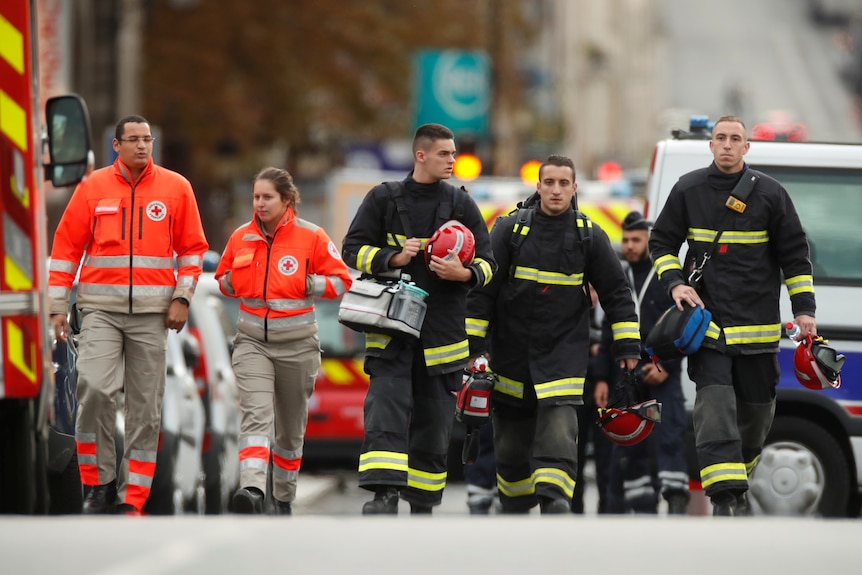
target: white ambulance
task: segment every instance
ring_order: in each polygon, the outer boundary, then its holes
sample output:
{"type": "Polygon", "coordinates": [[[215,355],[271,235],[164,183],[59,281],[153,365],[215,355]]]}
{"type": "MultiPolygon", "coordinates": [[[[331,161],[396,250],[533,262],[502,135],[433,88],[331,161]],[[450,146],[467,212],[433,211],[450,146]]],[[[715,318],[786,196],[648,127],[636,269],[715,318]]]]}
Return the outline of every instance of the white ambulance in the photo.
{"type": "MultiPolygon", "coordinates": [[[[823,391],[807,390],[796,381],[793,371],[793,342],[783,337],[779,357],[781,371],[776,416],[758,467],[751,478],[749,498],[756,514],[777,515],[859,516],[862,487],[862,145],[782,141],[752,141],[745,159],[750,166],[779,180],[792,198],[800,216],[811,247],[817,305],[816,319],[819,333],[829,340],[829,345],[846,356],[840,388],[823,391]]],[[[648,182],[645,215],[653,221],[662,209],[670,191],[681,175],[709,165],[713,158],[708,146],[711,125],[704,116],[693,117],[690,131],[674,130],[671,138],[658,142],[654,150],[648,182]]],[[[783,321],[793,321],[789,298],[783,288],[781,311],[783,321]]],[[[693,405],[694,387],[683,372],[683,381],[689,406],[693,405]]]]}

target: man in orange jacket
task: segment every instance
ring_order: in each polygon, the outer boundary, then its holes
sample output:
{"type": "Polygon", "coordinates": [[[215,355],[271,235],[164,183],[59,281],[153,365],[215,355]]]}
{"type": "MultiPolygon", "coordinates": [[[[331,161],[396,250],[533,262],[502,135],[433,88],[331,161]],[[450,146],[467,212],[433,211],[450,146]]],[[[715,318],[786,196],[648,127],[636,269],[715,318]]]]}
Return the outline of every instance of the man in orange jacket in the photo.
{"type": "Polygon", "coordinates": [[[83,513],[110,513],[118,503],[120,512],[139,513],[149,495],[155,468],[166,374],[166,342],[168,329],[183,329],[207,246],[193,190],[185,177],[152,163],[153,138],[149,123],[141,116],[128,116],[118,122],[112,147],[119,156],[112,166],[98,170],[78,185],[62,217],[55,234],[49,271],[50,316],[57,338],[66,342],[68,330],[67,313],[73,284],[78,273],[77,306],[83,315],[78,360],[76,439],[81,482],[90,488],[83,505],[83,513]],[[114,441],[115,395],[125,390],[125,447],[118,486],[114,441]]]}

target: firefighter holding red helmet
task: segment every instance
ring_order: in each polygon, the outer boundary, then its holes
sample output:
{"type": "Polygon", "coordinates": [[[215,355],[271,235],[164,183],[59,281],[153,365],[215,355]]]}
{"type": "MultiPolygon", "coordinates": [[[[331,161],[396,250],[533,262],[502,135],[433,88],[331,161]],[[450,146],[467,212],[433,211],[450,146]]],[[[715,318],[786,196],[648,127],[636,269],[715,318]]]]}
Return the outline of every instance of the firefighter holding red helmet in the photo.
{"type": "Polygon", "coordinates": [[[649,245],[656,272],[680,310],[684,303],[705,307],[713,316],[701,348],[688,358],[688,374],[697,386],[693,416],[697,454],[703,490],[711,498],[714,515],[732,516],[746,513],[749,478],[757,464],[773,420],[779,372],[777,357],[781,332],[779,301],[782,280],[789,294],[795,321],[801,331],[797,339],[816,335],[813,275],[806,235],[789,194],[777,180],[749,169],[743,158],[750,148],[744,123],[737,117],[724,116],[715,123],[709,145],[715,159],[710,166],[684,174],[674,186],[653,227],[649,245]],[[678,256],[683,241],[688,245],[685,267],[678,256]],[[753,181],[753,186],[743,192],[740,184],[753,181]]]}

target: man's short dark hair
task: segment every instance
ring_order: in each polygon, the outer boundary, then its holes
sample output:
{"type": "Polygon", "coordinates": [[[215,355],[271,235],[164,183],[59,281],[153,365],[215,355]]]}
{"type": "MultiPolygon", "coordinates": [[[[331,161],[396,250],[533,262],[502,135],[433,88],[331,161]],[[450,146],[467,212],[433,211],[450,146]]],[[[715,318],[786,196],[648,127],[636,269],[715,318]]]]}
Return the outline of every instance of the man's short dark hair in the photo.
{"type": "Polygon", "coordinates": [[[115,131],[115,137],[117,140],[121,140],[123,135],[124,135],[125,125],[129,123],[143,123],[149,125],[151,124],[144,118],[140,116],[136,115],[131,115],[123,118],[117,123],[115,131]]]}
{"type": "Polygon", "coordinates": [[[736,116],[730,115],[724,115],[719,118],[714,122],[713,127],[718,124],[723,122],[738,123],[743,127],[744,131],[748,132],[746,126],[742,119],[736,116]]]}
{"type": "Polygon", "coordinates": [[[572,178],[574,183],[576,176],[576,172],[574,163],[572,159],[568,157],[560,155],[551,155],[539,166],[539,179],[541,182],[541,175],[544,168],[550,165],[560,167],[569,167],[572,172],[572,178]]]}
{"type": "Polygon", "coordinates": [[[414,153],[420,149],[426,149],[434,142],[438,140],[454,140],[454,135],[452,131],[446,127],[440,124],[429,123],[418,127],[414,135],[413,146],[412,148],[414,153]]]}

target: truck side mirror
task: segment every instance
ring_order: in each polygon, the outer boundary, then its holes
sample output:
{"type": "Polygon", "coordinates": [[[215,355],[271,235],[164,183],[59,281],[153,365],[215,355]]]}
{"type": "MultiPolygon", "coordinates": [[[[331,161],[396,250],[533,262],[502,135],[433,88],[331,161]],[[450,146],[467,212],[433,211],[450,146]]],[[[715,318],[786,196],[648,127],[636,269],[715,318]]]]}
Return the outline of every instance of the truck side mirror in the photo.
{"type": "Polygon", "coordinates": [[[55,187],[63,187],[77,184],[93,171],[95,161],[94,157],[89,117],[85,102],[82,98],[76,95],[64,95],[47,99],[46,105],[47,141],[50,163],[45,166],[45,179],[49,179],[55,187]]]}

